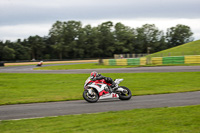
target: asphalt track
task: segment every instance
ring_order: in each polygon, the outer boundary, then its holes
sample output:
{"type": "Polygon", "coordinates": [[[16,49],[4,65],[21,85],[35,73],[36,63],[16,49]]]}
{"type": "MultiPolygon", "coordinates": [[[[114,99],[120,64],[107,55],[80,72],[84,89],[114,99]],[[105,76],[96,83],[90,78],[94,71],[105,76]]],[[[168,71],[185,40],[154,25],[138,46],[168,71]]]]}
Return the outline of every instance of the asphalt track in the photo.
{"type": "MultiPolygon", "coordinates": [[[[159,72],[193,72],[200,71],[200,66],[167,66],[149,67],[143,67],[125,68],[121,68],[103,69],[82,69],[64,70],[34,70],[32,69],[37,67],[35,66],[32,65],[28,66],[20,66],[4,67],[0,67],[0,73],[61,73],[65,74],[69,73],[73,74],[78,73],[91,73],[91,71],[95,71],[94,70],[100,73],[134,73],[159,72]]],[[[58,64],[61,65],[65,65],[78,64],[76,63],[69,63],[65,64],[58,64]]],[[[43,65],[46,66],[59,65],[57,64],[52,64],[48,65],[43,65]]]]}
{"type": "Polygon", "coordinates": [[[173,107],[177,106],[194,105],[199,105],[200,103],[200,90],[195,92],[178,93],[168,94],[153,95],[139,96],[133,96],[130,100],[126,101],[121,101],[117,99],[111,100],[100,100],[96,103],[89,103],[83,100],[73,101],[54,102],[42,103],[27,104],[11,105],[0,106],[0,120],[21,119],[31,118],[35,118],[49,116],[69,115],[73,114],[94,113],[110,111],[115,111],[126,110],[142,108],[173,107]]]}
{"type": "MultiPolygon", "coordinates": [[[[68,115],[74,114],[93,113],[111,111],[127,110],[141,108],[169,107],[181,106],[192,105],[200,105],[200,90],[195,92],[176,93],[170,94],[151,95],[141,96],[134,96],[128,101],[120,101],[119,99],[99,100],[99,102],[91,104],[83,100],[73,101],[52,102],[44,103],[23,104],[13,105],[6,105],[0,106],[0,120],[24,119],[29,118],[34,118],[51,116],[68,115]]],[[[126,73],[161,72],[191,72],[200,71],[200,66],[177,66],[147,67],[129,68],[107,69],[86,69],[70,70],[48,71],[36,71],[32,69],[36,66],[22,66],[18,67],[1,67],[0,70],[1,73],[89,73],[94,70],[95,70],[101,73],[126,73]]]]}

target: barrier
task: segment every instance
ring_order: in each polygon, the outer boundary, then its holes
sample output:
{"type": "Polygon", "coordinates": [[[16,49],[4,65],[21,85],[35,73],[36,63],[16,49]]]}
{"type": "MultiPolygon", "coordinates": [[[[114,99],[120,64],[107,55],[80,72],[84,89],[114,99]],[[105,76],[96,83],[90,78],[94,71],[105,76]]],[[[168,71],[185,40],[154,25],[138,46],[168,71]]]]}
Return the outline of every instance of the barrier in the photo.
{"type": "Polygon", "coordinates": [[[196,64],[200,63],[200,55],[197,55],[193,56],[185,56],[185,62],[183,63],[188,64],[196,64]]]}
{"type": "Polygon", "coordinates": [[[116,65],[116,60],[114,59],[109,59],[109,65],[116,65]]]}
{"type": "MultiPolygon", "coordinates": [[[[158,65],[173,64],[196,64],[200,63],[200,55],[193,55],[189,56],[178,56],[162,57],[152,57],[151,60],[149,59],[150,64],[158,65]]],[[[147,63],[147,59],[146,57],[142,57],[140,58],[136,58],[120,59],[103,59],[103,64],[106,65],[117,65],[121,66],[126,65],[146,65],[147,63]]]]}
{"type": "Polygon", "coordinates": [[[163,64],[184,64],[184,56],[174,56],[170,57],[162,57],[163,59],[163,64]]]}
{"type": "Polygon", "coordinates": [[[116,65],[127,65],[127,59],[116,59],[116,65]]]}
{"type": "Polygon", "coordinates": [[[127,59],[127,64],[130,65],[140,65],[140,58],[134,58],[130,59],[127,59]]]}
{"type": "Polygon", "coordinates": [[[157,65],[162,65],[163,64],[162,59],[162,57],[152,57],[152,64],[157,65]]]}
{"type": "Polygon", "coordinates": [[[105,65],[109,65],[109,59],[103,59],[103,64],[105,65]]]}
{"type": "Polygon", "coordinates": [[[147,58],[146,57],[142,57],[141,59],[140,57],[140,65],[146,65],[147,63],[147,58]]]}

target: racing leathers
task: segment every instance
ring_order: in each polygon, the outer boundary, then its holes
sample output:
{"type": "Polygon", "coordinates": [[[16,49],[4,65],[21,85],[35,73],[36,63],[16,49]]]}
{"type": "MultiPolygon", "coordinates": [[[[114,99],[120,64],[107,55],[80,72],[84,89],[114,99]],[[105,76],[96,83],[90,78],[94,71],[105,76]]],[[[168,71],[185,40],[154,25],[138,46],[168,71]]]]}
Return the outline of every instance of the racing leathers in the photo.
{"type": "Polygon", "coordinates": [[[93,81],[98,80],[104,79],[106,83],[110,83],[111,84],[110,88],[111,86],[112,90],[116,88],[117,87],[115,82],[114,82],[112,78],[103,76],[101,74],[97,74],[99,75],[95,75],[97,76],[92,78],[93,81]]]}

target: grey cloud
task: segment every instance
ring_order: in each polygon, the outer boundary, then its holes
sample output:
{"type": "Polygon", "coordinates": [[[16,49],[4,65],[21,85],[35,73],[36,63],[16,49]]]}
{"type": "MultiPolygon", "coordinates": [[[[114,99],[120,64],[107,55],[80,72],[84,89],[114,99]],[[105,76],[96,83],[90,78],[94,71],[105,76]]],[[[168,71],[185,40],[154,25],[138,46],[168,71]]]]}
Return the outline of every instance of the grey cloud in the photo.
{"type": "Polygon", "coordinates": [[[20,0],[21,3],[14,3],[19,0],[14,0],[9,3],[7,2],[6,4],[0,3],[0,25],[7,25],[33,23],[52,22],[58,20],[75,20],[88,19],[92,20],[101,19],[118,19],[151,18],[200,18],[200,7],[199,9],[200,1],[198,0],[83,0],[57,0],[55,3],[55,0],[48,0],[50,1],[42,0],[37,3],[33,0],[20,0]]]}

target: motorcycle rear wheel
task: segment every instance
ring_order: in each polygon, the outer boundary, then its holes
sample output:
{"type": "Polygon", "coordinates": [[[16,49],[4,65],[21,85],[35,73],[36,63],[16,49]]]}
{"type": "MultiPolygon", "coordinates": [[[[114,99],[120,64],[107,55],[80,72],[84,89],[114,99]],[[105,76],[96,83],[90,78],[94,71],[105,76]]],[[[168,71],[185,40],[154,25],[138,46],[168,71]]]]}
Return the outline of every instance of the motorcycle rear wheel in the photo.
{"type": "Polygon", "coordinates": [[[128,93],[127,94],[121,93],[117,95],[119,95],[119,99],[122,100],[127,100],[131,99],[132,95],[131,90],[130,92],[130,88],[129,90],[128,88],[124,86],[119,86],[122,88],[126,90],[127,90],[128,93]]]}
{"type": "Polygon", "coordinates": [[[98,93],[95,91],[93,91],[94,95],[91,96],[88,92],[88,90],[84,90],[83,95],[83,97],[87,102],[94,103],[98,101],[99,97],[98,93]]]}

